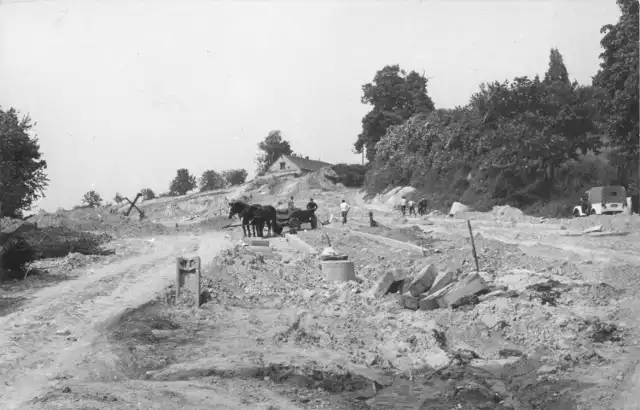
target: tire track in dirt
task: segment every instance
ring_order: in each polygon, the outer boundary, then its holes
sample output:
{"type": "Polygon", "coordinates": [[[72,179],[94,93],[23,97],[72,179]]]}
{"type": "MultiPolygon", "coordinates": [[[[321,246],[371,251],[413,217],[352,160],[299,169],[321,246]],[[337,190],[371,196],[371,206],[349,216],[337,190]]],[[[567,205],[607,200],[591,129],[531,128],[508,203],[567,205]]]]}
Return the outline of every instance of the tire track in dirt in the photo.
{"type": "Polygon", "coordinates": [[[25,403],[49,385],[50,381],[72,369],[75,361],[84,354],[90,354],[93,342],[100,332],[128,309],[136,307],[149,301],[171,281],[175,274],[175,257],[190,255],[204,245],[200,251],[213,252],[209,255],[199,254],[204,260],[222,246],[225,237],[220,233],[199,236],[157,237],[153,247],[145,254],[97,268],[92,274],[77,280],[61,283],[56,286],[42,290],[19,312],[0,318],[0,326],[4,329],[0,338],[3,353],[0,365],[0,399],[2,409],[27,408],[25,403]]]}

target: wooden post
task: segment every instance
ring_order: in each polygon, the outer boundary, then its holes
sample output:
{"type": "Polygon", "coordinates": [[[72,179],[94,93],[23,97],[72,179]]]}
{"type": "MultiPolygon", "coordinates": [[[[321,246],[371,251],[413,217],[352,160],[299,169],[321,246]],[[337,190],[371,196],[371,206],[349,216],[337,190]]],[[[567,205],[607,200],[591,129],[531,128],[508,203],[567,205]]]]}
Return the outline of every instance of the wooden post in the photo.
{"type": "Polygon", "coordinates": [[[469,220],[467,220],[467,223],[471,241],[472,249],[472,254],[474,258],[475,262],[476,268],[477,273],[479,273],[479,265],[475,244],[471,225],[469,220]]]}

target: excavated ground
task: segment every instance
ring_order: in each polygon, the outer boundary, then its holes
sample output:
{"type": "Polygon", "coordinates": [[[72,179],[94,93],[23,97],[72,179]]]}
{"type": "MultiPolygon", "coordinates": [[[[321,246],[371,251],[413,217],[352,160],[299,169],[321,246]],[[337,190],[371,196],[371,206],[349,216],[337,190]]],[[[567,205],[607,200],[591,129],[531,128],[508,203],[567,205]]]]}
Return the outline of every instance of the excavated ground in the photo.
{"type": "MultiPolygon", "coordinates": [[[[171,286],[155,301],[131,312],[105,331],[102,342],[78,370],[83,377],[62,378],[58,388],[33,401],[33,408],[118,408],[156,407],[228,408],[435,409],[606,409],[625,374],[630,370],[629,361],[638,338],[628,317],[633,312],[637,267],[588,260],[578,263],[546,257],[555,254],[547,249],[541,257],[518,246],[480,237],[477,244],[482,275],[493,285],[509,290],[499,295],[454,310],[414,311],[400,308],[395,295],[373,296],[377,281],[390,269],[401,269],[414,274],[429,263],[465,271],[475,270],[468,240],[458,233],[425,234],[423,226],[368,230],[428,248],[426,257],[345,232],[329,234],[333,248],[354,260],[359,282],[325,283],[317,258],[291,250],[283,239],[270,239],[276,250],[263,256],[239,246],[219,254],[204,272],[204,305],[199,309],[192,308],[189,299],[175,302],[171,286]],[[607,280],[584,280],[597,277],[607,280]]],[[[298,236],[318,249],[326,246],[322,231],[300,232],[298,236]]]]}

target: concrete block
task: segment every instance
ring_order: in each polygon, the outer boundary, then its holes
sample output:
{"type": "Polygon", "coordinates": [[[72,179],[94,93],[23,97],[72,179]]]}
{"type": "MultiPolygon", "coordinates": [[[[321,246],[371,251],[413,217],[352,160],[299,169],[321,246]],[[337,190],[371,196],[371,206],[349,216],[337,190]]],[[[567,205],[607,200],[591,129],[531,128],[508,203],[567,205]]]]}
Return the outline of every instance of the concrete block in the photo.
{"type": "Polygon", "coordinates": [[[418,298],[413,296],[409,293],[405,293],[398,296],[398,304],[404,308],[414,310],[418,310],[419,306],[419,300],[418,298]]]}
{"type": "Polygon", "coordinates": [[[321,261],[322,271],[326,281],[339,281],[343,282],[350,281],[356,281],[355,266],[353,261],[321,261]]]}
{"type": "Polygon", "coordinates": [[[270,242],[267,240],[251,240],[249,244],[247,245],[256,246],[270,247],[270,242]]]}
{"type": "Polygon", "coordinates": [[[428,295],[433,294],[437,292],[452,283],[455,282],[458,275],[458,271],[450,269],[445,270],[447,271],[438,272],[438,273],[433,283],[430,288],[427,292],[428,295]]]}
{"type": "Polygon", "coordinates": [[[441,305],[440,301],[445,294],[456,284],[454,283],[449,283],[449,284],[433,293],[427,295],[419,300],[419,309],[424,310],[434,310],[445,306],[441,305]]]}
{"type": "Polygon", "coordinates": [[[425,310],[430,310],[449,307],[466,297],[474,295],[481,291],[488,289],[488,286],[482,277],[476,273],[471,273],[465,275],[456,282],[452,283],[441,289],[433,293],[429,294],[419,302],[419,308],[425,310]]]}
{"type": "Polygon", "coordinates": [[[416,297],[430,289],[434,282],[438,274],[437,267],[433,264],[429,264],[420,271],[417,276],[410,284],[408,289],[412,296],[416,297]]]}
{"type": "Polygon", "coordinates": [[[471,273],[465,275],[458,280],[451,289],[449,289],[443,297],[439,300],[439,304],[447,307],[461,300],[462,298],[471,296],[477,293],[488,289],[488,285],[481,276],[476,273],[471,273]]]}
{"type": "Polygon", "coordinates": [[[385,296],[389,291],[392,286],[397,280],[393,272],[387,272],[377,283],[375,287],[374,294],[375,297],[378,298],[385,296]]]}

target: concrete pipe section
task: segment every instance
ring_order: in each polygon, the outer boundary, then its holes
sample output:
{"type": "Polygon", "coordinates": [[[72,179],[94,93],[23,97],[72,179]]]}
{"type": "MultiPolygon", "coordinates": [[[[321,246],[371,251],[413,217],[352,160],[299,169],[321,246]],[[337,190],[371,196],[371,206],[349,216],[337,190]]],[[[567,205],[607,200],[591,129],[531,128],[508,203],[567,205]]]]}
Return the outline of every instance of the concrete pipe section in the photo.
{"type": "Polygon", "coordinates": [[[321,261],[321,267],[326,281],[339,281],[343,282],[350,281],[356,281],[355,268],[353,261],[321,261]]]}

